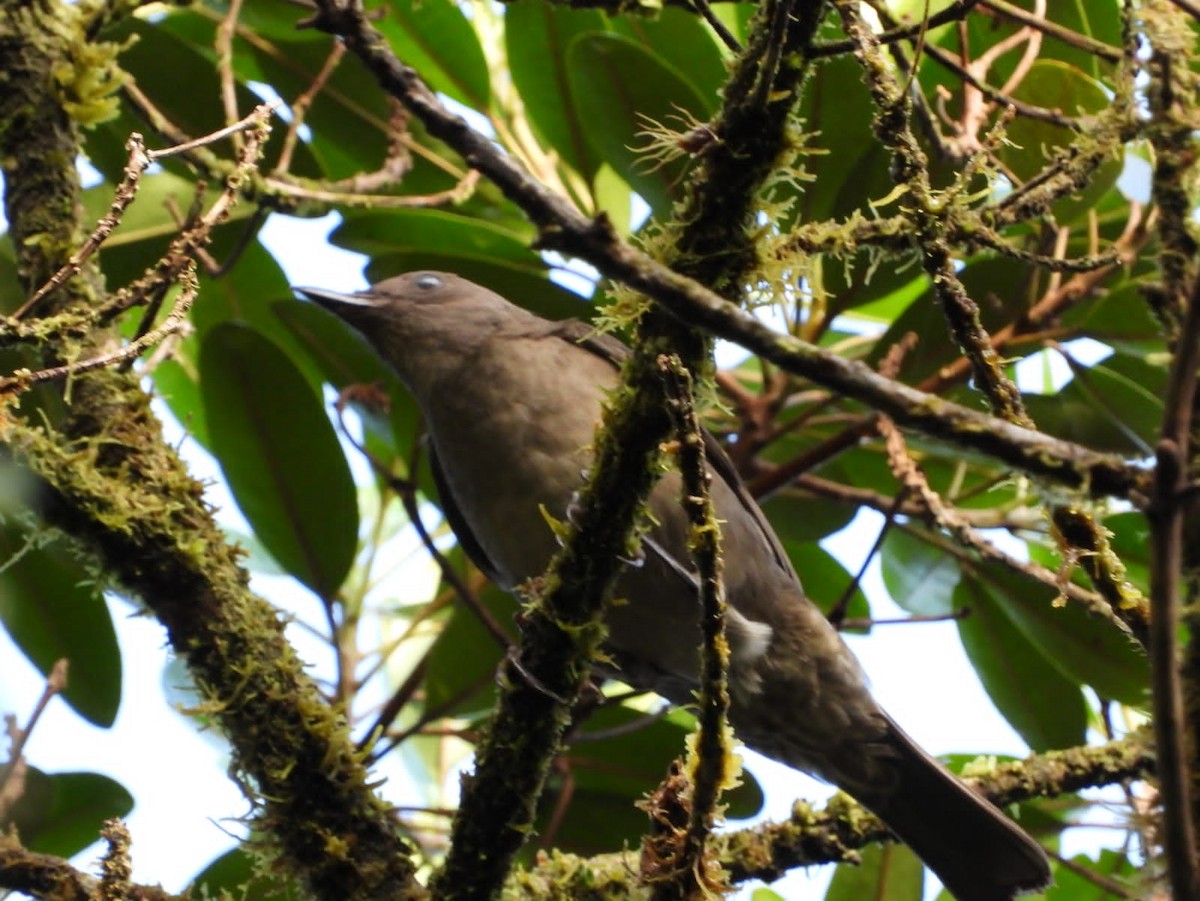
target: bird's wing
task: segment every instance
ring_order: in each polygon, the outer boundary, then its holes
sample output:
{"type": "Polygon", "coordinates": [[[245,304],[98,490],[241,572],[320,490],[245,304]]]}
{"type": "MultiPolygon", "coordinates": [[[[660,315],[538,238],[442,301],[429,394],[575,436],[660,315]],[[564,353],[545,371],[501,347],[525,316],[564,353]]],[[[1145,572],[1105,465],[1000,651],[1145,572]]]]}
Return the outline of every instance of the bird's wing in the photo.
{"type": "MultiPolygon", "coordinates": [[[[745,486],[733,463],[717,439],[706,429],[702,429],[703,438],[708,464],[730,489],[758,527],[761,534],[771,548],[778,565],[798,579],[791,563],[776,534],[758,505],[745,486]]],[[[553,333],[607,360],[618,370],[631,354],[631,350],[622,342],[609,334],[598,332],[595,327],[578,320],[564,320],[553,323],[553,333]]],[[[650,547],[651,553],[666,554],[663,550],[651,541],[650,547]]],[[[673,570],[680,571],[679,562],[669,561],[673,570]]]]}
{"type": "Polygon", "coordinates": [[[439,494],[442,511],[463,550],[478,569],[497,585],[503,585],[496,568],[482,548],[461,511],[441,467],[436,451],[431,447],[429,453],[430,468],[439,494]]]}

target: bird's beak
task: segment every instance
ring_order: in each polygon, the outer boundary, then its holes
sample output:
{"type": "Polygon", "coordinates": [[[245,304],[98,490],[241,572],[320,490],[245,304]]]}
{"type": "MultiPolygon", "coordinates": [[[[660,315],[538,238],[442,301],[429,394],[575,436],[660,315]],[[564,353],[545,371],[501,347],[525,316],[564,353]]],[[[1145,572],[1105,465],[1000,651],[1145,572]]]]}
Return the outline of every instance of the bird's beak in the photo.
{"type": "Polygon", "coordinates": [[[317,288],[293,288],[296,293],[324,308],[355,329],[370,331],[386,318],[386,311],[378,296],[368,292],[345,294],[317,288]]]}
{"type": "Polygon", "coordinates": [[[375,307],[375,301],[372,295],[364,294],[345,294],[318,288],[294,287],[294,292],[338,314],[342,313],[345,307],[375,307]]]}

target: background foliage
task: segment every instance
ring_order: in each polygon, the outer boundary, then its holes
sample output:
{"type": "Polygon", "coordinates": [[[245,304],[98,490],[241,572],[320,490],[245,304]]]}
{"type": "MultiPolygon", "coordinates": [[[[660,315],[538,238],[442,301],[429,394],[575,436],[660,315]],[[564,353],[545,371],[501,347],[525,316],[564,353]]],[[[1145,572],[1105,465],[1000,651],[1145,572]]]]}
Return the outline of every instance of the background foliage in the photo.
{"type": "MultiPolygon", "coordinates": [[[[317,29],[296,29],[303,12],[281,0],[251,0],[232,9],[223,3],[79,9],[105,24],[87,39],[112,43],[111,106],[83,133],[82,154],[98,174],[83,196],[87,224],[106,213],[127,161],[127,135],[144,131],[152,148],[207,134],[246,114],[260,98],[283,98],[260,167],[231,216],[212,232],[188,324],[136,368],[143,384],[217,461],[251,530],[244,565],[287,573],[320,600],[336,672],[326,694],[346,709],[358,740],[378,728],[378,749],[402,743],[408,764],[434,785],[489,717],[501,644],[446,580],[425,605],[398,606],[388,585],[396,539],[418,504],[437,499],[421,452],[419,411],[358,336],[320,309],[293,300],[278,260],[257,238],[265,213],[305,217],[341,212],[331,243],[366,255],[368,281],[415,268],[455,270],[544,315],[593,317],[612,297],[602,282],[588,304],[582,278],[554,278],[557,260],[533,249],[539,234],[522,208],[383,92],[361,61],[317,29]],[[346,393],[354,448],[331,415],[329,387],[346,393]],[[383,685],[393,697],[382,713],[370,701],[383,685]]],[[[1163,245],[1150,208],[1153,107],[1133,75],[1158,33],[1115,0],[989,2],[930,5],[953,14],[890,45],[896,78],[910,81],[931,182],[963,213],[945,228],[957,274],[1010,373],[1023,363],[1023,406],[1041,432],[1134,462],[1150,460],[1160,435],[1178,321],[1160,301],[1163,245]],[[1023,211],[1019,202],[1050,182],[1058,193],[1023,211]]],[[[1116,622],[1093,612],[1117,600],[1136,611],[1150,590],[1149,540],[1139,497],[1097,499],[1029,478],[990,455],[912,432],[908,452],[887,450],[861,402],[752,358],[723,374],[710,421],[757,492],[814,599],[831,610],[855,577],[818,544],[868,507],[890,515],[878,549],[888,593],[913,617],[955,617],[960,639],[992,702],[1035,753],[1121,738],[1146,717],[1151,672],[1145,651],[1116,622]],[[1081,546],[1048,507],[1100,521],[1112,548],[1081,546]],[[920,468],[940,507],[896,476],[906,462],[920,468]]],[[[510,3],[394,0],[373,6],[372,23],[433,90],[549,186],[647,248],[659,247],[698,172],[734,54],[694,8],[612,11],[525,0],[510,3]]],[[[823,21],[786,152],[757,198],[758,274],[742,294],[770,322],[843,357],[880,368],[896,343],[913,334],[897,378],[975,409],[982,401],[919,257],[912,194],[896,186],[876,103],[835,14],[823,21]]],[[[14,470],[0,541],[0,616],[17,646],[46,674],[60,657],[72,663],[64,700],[90,723],[111,725],[120,701],[121,657],[102,592],[120,589],[87,554],[28,514],[14,470]]],[[[588,856],[638,841],[645,818],[631,803],[658,783],[690,726],[680,711],[640,726],[646,699],[580,711],[542,803],[542,844],[588,856]]],[[[235,148],[226,142],[164,159],[141,178],[136,199],[98,257],[110,290],[136,280],[228,176],[235,148]]],[[[130,795],[105,776],[31,770],[10,816],[27,848],[66,857],[91,841],[103,818],[129,811],[130,795]]],[[[1127,850],[1057,868],[1053,899],[1108,897],[1117,885],[1136,895],[1159,842],[1142,820],[1130,820],[1127,850]]],[[[870,849],[861,868],[836,874],[827,898],[921,898],[922,879],[893,849],[870,849]]],[[[1020,815],[1049,847],[1090,812],[1084,799],[1030,800],[1020,815]]],[[[500,630],[513,636],[513,606],[449,548],[447,558],[500,630]]],[[[13,242],[0,246],[0,309],[15,311],[30,293],[13,242]]],[[[28,422],[62,423],[62,392],[39,386],[4,414],[28,422]]],[[[402,815],[422,854],[436,860],[446,829],[440,816],[402,815]]],[[[722,2],[712,12],[739,45],[750,40],[754,5],[722,2]]],[[[871,600],[856,590],[836,612],[848,628],[871,631],[871,600]]],[[[922,3],[876,4],[880,29],[920,20],[922,3]]],[[[1138,4],[1173,25],[1189,48],[1195,22],[1167,3],[1138,4]]],[[[752,778],[726,798],[735,817],[758,809],[761,790],[752,778]]],[[[246,862],[227,859],[212,869],[210,887],[244,881],[246,862]]],[[[36,365],[27,342],[5,341],[5,372],[36,365]]],[[[1153,791],[1141,782],[1128,788],[1129,815],[1154,803],[1153,791]]],[[[126,338],[135,334],[144,311],[131,310],[116,321],[126,338]]],[[[63,359],[79,346],[51,332],[63,359]]]]}

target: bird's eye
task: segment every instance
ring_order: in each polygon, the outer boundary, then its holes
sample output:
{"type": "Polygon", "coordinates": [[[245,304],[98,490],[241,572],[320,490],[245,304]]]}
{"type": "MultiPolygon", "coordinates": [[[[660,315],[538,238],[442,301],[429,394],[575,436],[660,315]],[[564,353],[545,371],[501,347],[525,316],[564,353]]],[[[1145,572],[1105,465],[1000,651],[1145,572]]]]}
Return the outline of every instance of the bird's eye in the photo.
{"type": "Polygon", "coordinates": [[[443,283],[441,278],[431,273],[425,273],[417,277],[415,281],[416,286],[424,290],[432,290],[441,287],[443,283]]]}

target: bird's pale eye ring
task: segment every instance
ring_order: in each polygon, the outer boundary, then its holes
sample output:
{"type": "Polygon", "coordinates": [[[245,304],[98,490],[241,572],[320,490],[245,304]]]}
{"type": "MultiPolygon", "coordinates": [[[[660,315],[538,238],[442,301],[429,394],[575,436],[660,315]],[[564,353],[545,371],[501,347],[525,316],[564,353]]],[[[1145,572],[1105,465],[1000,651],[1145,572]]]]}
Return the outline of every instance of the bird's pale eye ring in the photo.
{"type": "Polygon", "coordinates": [[[426,290],[432,290],[442,286],[442,280],[434,274],[427,273],[419,276],[415,281],[416,287],[426,290]]]}

